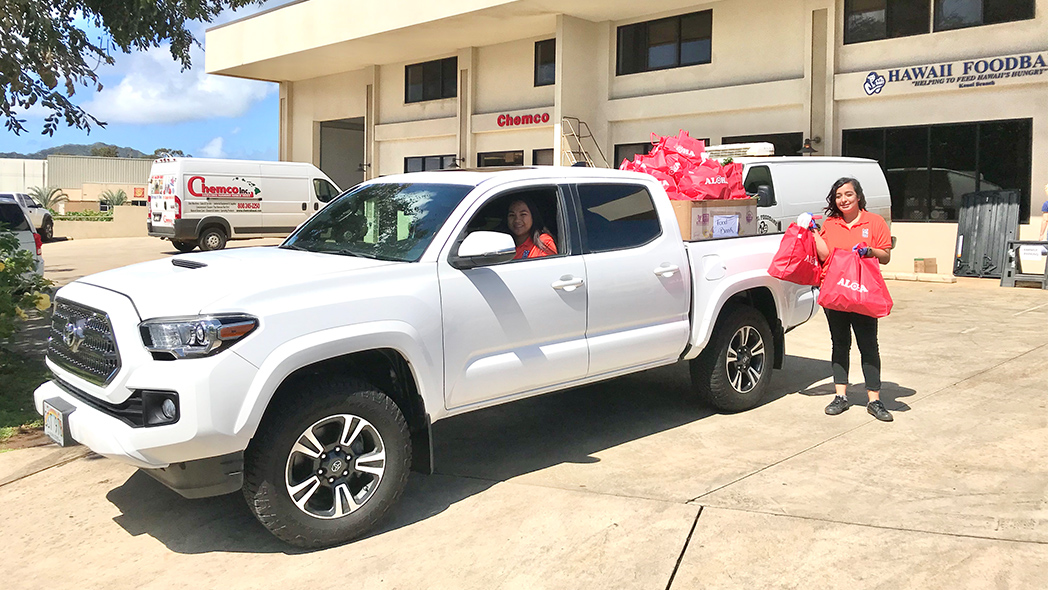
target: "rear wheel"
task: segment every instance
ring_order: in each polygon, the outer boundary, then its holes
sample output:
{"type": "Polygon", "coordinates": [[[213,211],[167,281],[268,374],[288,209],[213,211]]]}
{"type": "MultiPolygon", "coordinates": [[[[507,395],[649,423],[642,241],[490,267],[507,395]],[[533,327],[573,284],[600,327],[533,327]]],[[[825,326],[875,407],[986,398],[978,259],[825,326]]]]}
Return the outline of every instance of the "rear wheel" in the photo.
{"type": "Polygon", "coordinates": [[[772,332],[764,315],[750,306],[733,305],[724,309],[706,349],[690,365],[693,389],[706,402],[721,411],[736,412],[753,408],[763,398],[770,380],[774,355],[774,344],[772,332]]]}
{"type": "Polygon", "coordinates": [[[346,542],[367,533],[399,498],[406,484],[411,460],[410,436],[406,422],[397,404],[386,395],[360,380],[329,378],[310,383],[307,390],[296,392],[294,403],[286,403],[270,412],[245,454],[245,497],[259,521],[277,537],[294,546],[314,548],[346,542]]]}
{"type": "Polygon", "coordinates": [[[219,250],[225,247],[227,239],[226,233],[219,227],[212,226],[205,229],[201,234],[199,238],[199,246],[202,251],[210,251],[219,250]]]}
{"type": "Polygon", "coordinates": [[[195,242],[175,241],[173,239],[172,243],[175,248],[179,251],[185,253],[190,252],[198,246],[195,242]]]}

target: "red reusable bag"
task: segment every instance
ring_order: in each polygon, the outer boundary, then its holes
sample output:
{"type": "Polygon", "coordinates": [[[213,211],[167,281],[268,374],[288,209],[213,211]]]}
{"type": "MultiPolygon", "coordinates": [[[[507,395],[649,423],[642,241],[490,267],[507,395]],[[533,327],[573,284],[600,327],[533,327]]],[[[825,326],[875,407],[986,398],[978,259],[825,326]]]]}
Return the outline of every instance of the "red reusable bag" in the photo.
{"type": "Polygon", "coordinates": [[[661,144],[666,151],[675,152],[690,159],[696,163],[701,160],[702,155],[705,150],[704,142],[690,137],[687,131],[681,130],[677,137],[669,137],[663,138],[661,144]]]}
{"type": "Polygon", "coordinates": [[[855,251],[836,249],[833,253],[824,278],[818,299],[818,304],[827,309],[857,313],[876,318],[884,317],[890,314],[893,303],[879,268],[879,261],[875,258],[861,258],[855,251]]]}
{"type": "Polygon", "coordinates": [[[768,274],[779,279],[796,284],[816,286],[820,283],[821,268],[817,257],[815,240],[812,232],[792,223],[787,229],[782,239],[777,253],[773,258],[768,270],[768,274]]]}
{"type": "Polygon", "coordinates": [[[734,162],[723,167],[727,177],[730,193],[730,199],[741,199],[748,198],[743,185],[743,164],[734,162]]]}
{"type": "Polygon", "coordinates": [[[720,164],[714,160],[708,159],[684,174],[678,182],[679,191],[692,200],[714,200],[729,199],[730,191],[726,177],[720,164]]]}

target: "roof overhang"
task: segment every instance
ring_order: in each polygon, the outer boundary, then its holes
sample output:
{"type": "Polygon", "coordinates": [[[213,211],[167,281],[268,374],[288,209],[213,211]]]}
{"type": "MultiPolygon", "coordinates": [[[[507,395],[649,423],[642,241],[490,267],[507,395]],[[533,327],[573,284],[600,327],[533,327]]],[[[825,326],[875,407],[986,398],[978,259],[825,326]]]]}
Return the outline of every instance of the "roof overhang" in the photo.
{"type": "MultiPolygon", "coordinates": [[[[303,0],[212,28],[206,32],[205,66],[207,73],[270,81],[297,81],[360,69],[368,66],[423,60],[453,53],[464,47],[481,46],[554,34],[558,13],[596,22],[627,19],[650,13],[651,6],[632,0],[444,0],[387,0],[383,3],[345,0],[303,0]]],[[[695,5],[687,0],[659,2],[659,8],[668,12],[695,5]]]]}

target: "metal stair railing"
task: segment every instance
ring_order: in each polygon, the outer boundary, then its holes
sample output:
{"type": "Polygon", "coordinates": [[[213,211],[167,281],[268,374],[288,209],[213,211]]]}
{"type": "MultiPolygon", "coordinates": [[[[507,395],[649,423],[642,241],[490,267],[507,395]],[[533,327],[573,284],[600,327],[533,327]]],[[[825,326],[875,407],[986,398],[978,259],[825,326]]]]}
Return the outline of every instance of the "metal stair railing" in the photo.
{"type": "Polygon", "coordinates": [[[595,140],[588,124],[576,117],[564,116],[562,120],[562,145],[566,144],[568,149],[562,150],[564,157],[569,161],[569,165],[574,165],[579,162],[583,162],[590,167],[595,167],[595,163],[583,143],[583,139],[589,139],[599,154],[604,167],[610,167],[600,146],[595,140]]]}

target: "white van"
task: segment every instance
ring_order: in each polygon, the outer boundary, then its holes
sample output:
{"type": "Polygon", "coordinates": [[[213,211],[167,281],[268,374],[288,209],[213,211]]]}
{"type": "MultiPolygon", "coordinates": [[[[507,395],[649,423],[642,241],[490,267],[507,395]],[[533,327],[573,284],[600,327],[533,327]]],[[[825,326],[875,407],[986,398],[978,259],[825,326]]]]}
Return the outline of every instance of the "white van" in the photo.
{"type": "Polygon", "coordinates": [[[217,250],[223,248],[228,240],[268,237],[285,237],[340,193],[340,188],[326,175],[312,164],[291,162],[270,162],[192,158],[162,158],[153,162],[147,191],[148,205],[148,235],[170,240],[179,251],[188,252],[199,245],[201,250],[217,250]]]}
{"type": "Polygon", "coordinates": [[[868,211],[882,216],[891,227],[891,197],[885,176],[878,162],[869,159],[841,157],[803,157],[768,156],[764,157],[741,157],[734,160],[744,165],[743,179],[746,192],[758,198],[758,233],[773,233],[782,231],[802,213],[806,212],[823,216],[829,190],[835,181],[843,177],[853,177],[862,185],[868,211]]]}

